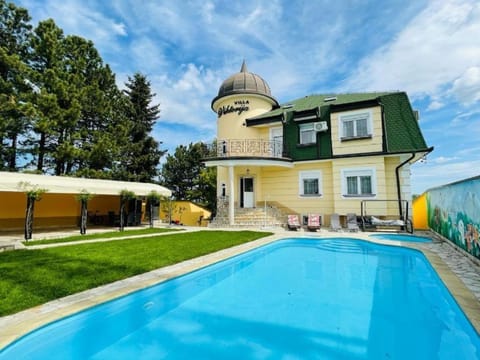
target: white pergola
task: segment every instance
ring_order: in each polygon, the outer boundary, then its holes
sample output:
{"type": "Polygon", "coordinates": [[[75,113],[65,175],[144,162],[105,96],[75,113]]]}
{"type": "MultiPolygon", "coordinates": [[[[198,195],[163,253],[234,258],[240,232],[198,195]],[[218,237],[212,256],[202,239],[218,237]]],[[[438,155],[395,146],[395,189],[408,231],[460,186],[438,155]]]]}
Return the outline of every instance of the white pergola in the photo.
{"type": "Polygon", "coordinates": [[[62,194],[79,194],[85,191],[93,195],[120,195],[121,190],[127,190],[132,192],[137,196],[146,196],[153,191],[162,196],[171,197],[171,191],[163,186],[151,183],[130,182],[98,179],[92,179],[58,176],[41,175],[11,172],[0,172],[0,192],[24,192],[26,189],[19,184],[27,184],[27,189],[37,188],[47,190],[47,193],[62,194]]]}

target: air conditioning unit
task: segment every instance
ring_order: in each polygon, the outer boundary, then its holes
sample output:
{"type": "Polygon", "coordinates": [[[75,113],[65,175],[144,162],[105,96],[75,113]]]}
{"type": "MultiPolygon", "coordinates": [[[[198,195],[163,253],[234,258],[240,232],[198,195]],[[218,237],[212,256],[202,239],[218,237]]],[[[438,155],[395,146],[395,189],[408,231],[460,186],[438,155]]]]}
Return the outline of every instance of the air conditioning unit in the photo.
{"type": "Polygon", "coordinates": [[[320,122],[316,122],[313,124],[315,132],[320,132],[328,130],[328,126],[326,121],[322,121],[320,122]]]}

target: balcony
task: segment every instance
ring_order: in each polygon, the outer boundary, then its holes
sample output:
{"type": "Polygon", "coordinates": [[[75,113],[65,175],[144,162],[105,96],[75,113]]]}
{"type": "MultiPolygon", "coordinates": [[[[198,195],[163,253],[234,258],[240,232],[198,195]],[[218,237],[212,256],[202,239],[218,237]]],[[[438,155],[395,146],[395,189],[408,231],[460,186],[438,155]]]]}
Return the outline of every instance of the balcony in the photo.
{"type": "Polygon", "coordinates": [[[285,150],[281,141],[274,141],[259,139],[230,139],[228,140],[221,140],[208,145],[208,153],[207,160],[212,159],[244,158],[254,158],[290,160],[285,150]]]}

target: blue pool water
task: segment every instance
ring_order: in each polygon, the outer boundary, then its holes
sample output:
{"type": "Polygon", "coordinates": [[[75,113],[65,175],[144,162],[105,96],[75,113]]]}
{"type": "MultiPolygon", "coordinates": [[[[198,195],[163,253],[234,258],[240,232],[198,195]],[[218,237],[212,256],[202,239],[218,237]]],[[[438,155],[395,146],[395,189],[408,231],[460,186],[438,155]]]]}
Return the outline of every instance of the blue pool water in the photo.
{"type": "Polygon", "coordinates": [[[480,359],[480,338],[423,255],[415,250],[375,244],[358,240],[357,239],[291,239],[279,241],[203,269],[84,311],[36,330],[0,352],[1,359],[282,359],[480,359]]]}
{"type": "Polygon", "coordinates": [[[405,241],[408,242],[433,242],[430,238],[419,236],[394,233],[396,234],[385,233],[382,233],[378,234],[373,234],[368,236],[385,240],[405,241]]]}

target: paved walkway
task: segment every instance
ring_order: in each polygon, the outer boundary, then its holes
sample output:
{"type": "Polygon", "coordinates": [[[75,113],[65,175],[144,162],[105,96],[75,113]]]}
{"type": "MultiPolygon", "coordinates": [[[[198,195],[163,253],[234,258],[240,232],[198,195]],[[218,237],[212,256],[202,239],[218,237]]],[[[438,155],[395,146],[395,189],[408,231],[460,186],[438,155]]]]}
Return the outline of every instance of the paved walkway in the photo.
{"type": "MultiPolygon", "coordinates": [[[[368,237],[371,233],[330,232],[323,229],[319,233],[303,232],[290,232],[279,229],[251,229],[271,231],[274,235],[248,243],[237,246],[143,274],[69,296],[8,316],[0,317],[0,348],[21,336],[27,332],[45,324],[106,301],[163,281],[211,264],[282,238],[293,237],[345,237],[363,239],[378,243],[410,247],[421,250],[426,256],[476,329],[480,334],[480,265],[458,251],[454,246],[435,237],[433,243],[409,243],[368,237]]],[[[71,231],[37,235],[38,239],[72,235],[71,231]]],[[[9,241],[17,244],[21,239],[17,238],[5,239],[0,236],[0,241],[9,241]]],[[[206,230],[204,228],[191,228],[181,227],[188,231],[206,230]]],[[[60,243],[53,246],[71,245],[73,243],[60,243]]]]}

